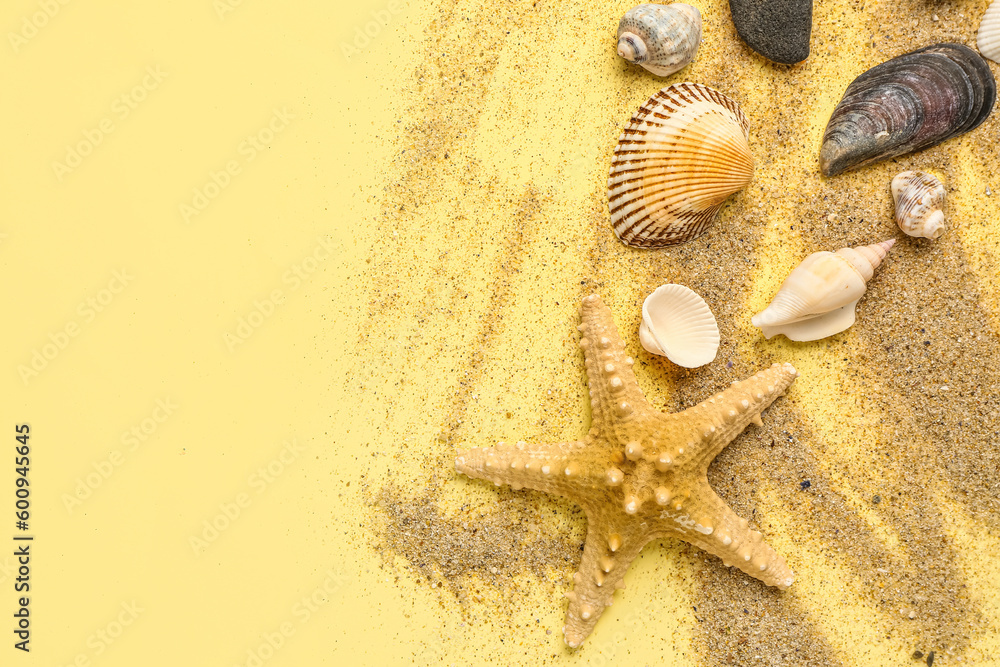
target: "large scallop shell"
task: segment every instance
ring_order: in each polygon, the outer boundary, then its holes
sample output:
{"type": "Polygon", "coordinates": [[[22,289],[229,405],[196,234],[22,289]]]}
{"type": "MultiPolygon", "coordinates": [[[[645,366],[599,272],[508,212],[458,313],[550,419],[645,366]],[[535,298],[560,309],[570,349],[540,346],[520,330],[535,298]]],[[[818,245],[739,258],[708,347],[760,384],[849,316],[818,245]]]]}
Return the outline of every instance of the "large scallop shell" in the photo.
{"type": "Polygon", "coordinates": [[[716,356],[720,341],[719,329],[715,318],[705,301],[691,289],[677,284],[666,284],[656,289],[645,299],[642,310],[642,322],[639,329],[640,344],[649,352],[666,357],[676,364],[688,368],[694,368],[710,363],[716,356]]]}
{"type": "Polygon", "coordinates": [[[655,248],[686,242],[705,232],[725,199],[748,184],[752,176],[754,164],[748,141],[749,124],[737,103],[714,89],[695,83],[680,83],[662,89],[647,101],[632,118],[619,139],[609,174],[609,208],[615,233],[626,244],[639,247],[655,248]]]}
{"type": "Polygon", "coordinates": [[[977,36],[977,45],[981,54],[985,57],[1000,64],[1000,0],[994,0],[984,15],[977,36]]]}
{"type": "Polygon", "coordinates": [[[659,76],[668,76],[687,66],[694,58],[701,40],[702,24],[699,9],[681,2],[668,5],[641,4],[628,11],[620,21],[617,33],[617,54],[626,60],[638,65],[659,76]]]}
{"type": "Polygon", "coordinates": [[[880,243],[853,248],[842,248],[834,253],[825,251],[813,253],[797,266],[785,280],[766,309],[752,318],[752,324],[762,329],[766,339],[781,334],[795,341],[817,340],[843,331],[854,324],[856,304],[866,290],[866,285],[895,241],[891,239],[880,243]]]}
{"type": "Polygon", "coordinates": [[[964,45],[944,43],[923,48],[882,63],[862,74],[850,84],[828,123],[820,152],[820,163],[823,174],[829,176],[870,163],[929,147],[974,129],[986,119],[993,107],[996,97],[996,84],[988,65],[979,55],[964,45]]]}
{"type": "Polygon", "coordinates": [[[921,171],[905,171],[892,178],[891,189],[895,205],[895,219],[901,230],[909,236],[936,239],[945,232],[943,208],[945,189],[941,182],[934,176],[921,171]]]}

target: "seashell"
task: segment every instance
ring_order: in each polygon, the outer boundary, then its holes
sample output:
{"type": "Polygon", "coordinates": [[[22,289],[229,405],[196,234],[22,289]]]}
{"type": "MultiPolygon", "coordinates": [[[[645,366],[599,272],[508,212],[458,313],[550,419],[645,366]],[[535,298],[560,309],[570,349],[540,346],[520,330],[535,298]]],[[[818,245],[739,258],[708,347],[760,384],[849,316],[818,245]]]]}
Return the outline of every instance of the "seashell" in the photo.
{"type": "Polygon", "coordinates": [[[901,230],[909,236],[936,239],[945,232],[943,208],[945,189],[941,182],[934,176],[920,171],[904,171],[891,180],[891,190],[895,204],[895,219],[901,230]]]}
{"type": "Polygon", "coordinates": [[[996,97],[996,84],[988,64],[976,53],[964,45],[943,43],[923,48],[882,63],[862,74],[850,84],[828,123],[820,152],[820,166],[824,175],[830,176],[867,164],[932,146],[973,129],[982,123],[992,110],[996,97]]]}
{"type": "Polygon", "coordinates": [[[617,52],[623,59],[638,65],[659,76],[668,76],[687,66],[694,58],[701,41],[702,25],[699,9],[681,2],[668,5],[641,4],[628,11],[620,21],[617,34],[617,52]]]}
{"type": "Polygon", "coordinates": [[[890,239],[884,242],[853,248],[844,248],[834,252],[823,251],[811,254],[797,266],[785,280],[766,309],[751,319],[753,325],[761,328],[766,338],[781,334],[794,341],[807,341],[816,340],[844,331],[854,323],[856,304],[866,290],[866,285],[896,240],[890,239]]]}
{"type": "Polygon", "coordinates": [[[644,301],[642,311],[642,322],[639,329],[640,344],[649,352],[666,357],[679,366],[694,368],[710,363],[716,356],[720,341],[719,329],[715,318],[705,301],[694,291],[682,285],[674,284],[665,284],[653,291],[644,301]]]}
{"type": "Polygon", "coordinates": [[[748,122],[737,103],[714,89],[695,83],[679,83],[660,90],[635,113],[619,139],[609,174],[609,209],[615,234],[626,244],[638,247],[656,248],[686,242],[706,231],[725,199],[749,184],[755,164],[748,143],[748,122]]]}
{"type": "Polygon", "coordinates": [[[993,0],[983,17],[977,36],[977,45],[981,54],[985,57],[1000,64],[1000,0],[993,0]]]}

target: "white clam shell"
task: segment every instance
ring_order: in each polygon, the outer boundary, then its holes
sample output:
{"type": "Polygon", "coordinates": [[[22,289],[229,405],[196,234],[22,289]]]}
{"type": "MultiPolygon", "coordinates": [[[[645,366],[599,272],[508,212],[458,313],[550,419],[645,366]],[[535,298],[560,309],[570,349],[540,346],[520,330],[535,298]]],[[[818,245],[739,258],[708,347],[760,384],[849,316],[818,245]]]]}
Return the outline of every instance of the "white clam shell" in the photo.
{"type": "Polygon", "coordinates": [[[752,318],[752,324],[762,330],[766,338],[781,334],[794,341],[808,341],[821,339],[849,328],[855,322],[855,306],[864,293],[868,282],[895,241],[891,239],[880,243],[852,248],[843,248],[834,253],[826,251],[811,254],[797,266],[785,280],[766,309],[752,318]]]}
{"type": "Polygon", "coordinates": [[[1000,64],[1000,0],[994,0],[983,16],[977,36],[977,45],[980,52],[983,56],[1000,64]]]}
{"type": "Polygon", "coordinates": [[[701,14],[697,8],[683,3],[675,3],[668,5],[641,4],[628,11],[620,21],[617,33],[617,52],[620,57],[659,76],[667,76],[687,66],[694,58],[701,40],[702,30],[701,14]]]}
{"type": "Polygon", "coordinates": [[[660,90],[636,112],[620,137],[611,166],[608,184],[609,210],[615,234],[626,244],[637,247],[656,248],[686,242],[705,232],[726,198],[748,185],[755,164],[749,146],[749,123],[737,103],[714,89],[695,83],[679,83],[660,90]]]}
{"type": "Polygon", "coordinates": [[[694,368],[710,363],[716,356],[720,342],[719,329],[715,318],[705,301],[691,289],[679,284],[666,284],[656,289],[645,299],[642,310],[642,322],[639,329],[640,344],[649,352],[666,357],[679,366],[694,368]]]}
{"type": "Polygon", "coordinates": [[[941,182],[933,175],[918,171],[905,171],[894,177],[890,186],[895,205],[895,219],[901,230],[909,236],[937,239],[945,232],[944,217],[942,209],[946,191],[941,182]]]}

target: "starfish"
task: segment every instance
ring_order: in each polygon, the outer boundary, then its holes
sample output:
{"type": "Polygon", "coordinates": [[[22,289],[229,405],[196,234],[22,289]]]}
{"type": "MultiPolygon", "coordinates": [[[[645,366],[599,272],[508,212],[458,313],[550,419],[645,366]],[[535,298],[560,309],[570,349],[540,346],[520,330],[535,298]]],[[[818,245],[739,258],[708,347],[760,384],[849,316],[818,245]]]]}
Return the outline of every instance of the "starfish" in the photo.
{"type": "Polygon", "coordinates": [[[467,475],[520,489],[525,487],[566,497],[583,507],[589,525],[581,565],[574,577],[575,589],[565,594],[569,599],[564,635],[570,648],[580,647],[622,583],[626,570],[646,543],[667,536],[679,538],[708,552],[767,584],[785,590],[795,578],[785,561],[716,494],[707,481],[709,463],[751,422],[761,425],[760,413],[785,391],[799,374],[790,364],[775,365],[693,407],[670,415],[649,406],[638,384],[608,308],[596,294],[583,298],[580,346],[584,353],[592,411],[592,427],[581,441],[533,445],[522,443],[466,450],[456,457],[456,470],[467,475]]]}

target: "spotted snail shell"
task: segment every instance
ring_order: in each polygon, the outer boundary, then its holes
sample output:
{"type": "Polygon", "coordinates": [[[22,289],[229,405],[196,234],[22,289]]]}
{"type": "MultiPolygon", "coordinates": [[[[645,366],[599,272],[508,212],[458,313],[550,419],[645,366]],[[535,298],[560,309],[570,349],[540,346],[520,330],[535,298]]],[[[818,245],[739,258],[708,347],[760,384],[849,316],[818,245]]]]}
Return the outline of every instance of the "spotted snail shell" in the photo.
{"type": "Polygon", "coordinates": [[[945,232],[943,208],[945,189],[941,182],[934,176],[920,171],[905,171],[892,178],[891,189],[895,205],[895,219],[901,230],[909,236],[936,239],[945,232]]]}
{"type": "Polygon", "coordinates": [[[993,107],[996,97],[996,84],[988,65],[979,55],[964,45],[943,43],[920,49],[885,62],[860,75],[850,84],[828,123],[820,152],[820,166],[824,175],[832,176],[857,167],[932,146],[974,129],[986,119],[993,107]]]}
{"type": "Polygon", "coordinates": [[[635,113],[621,136],[613,158],[608,182],[610,215],[615,233],[624,243],[635,247],[656,248],[687,242],[705,232],[727,197],[745,187],[752,177],[754,163],[748,141],[749,124],[737,103],[714,89],[695,83],[680,83],[660,90],[635,113]]]}
{"type": "Polygon", "coordinates": [[[761,328],[766,338],[781,334],[794,341],[806,341],[817,340],[840,332],[850,327],[855,322],[855,306],[865,292],[867,284],[895,241],[891,239],[880,243],[853,248],[843,248],[835,252],[816,252],[804,259],[787,277],[766,309],[751,319],[753,325],[761,328]]]}
{"type": "Polygon", "coordinates": [[[649,352],[666,357],[679,366],[694,368],[710,363],[716,356],[720,342],[720,335],[717,322],[708,305],[698,294],[686,286],[675,284],[667,284],[659,287],[644,300],[639,335],[641,345],[649,352]]]}
{"type": "Polygon", "coordinates": [[[983,17],[977,36],[977,45],[981,54],[985,57],[1000,64],[1000,0],[994,0],[983,17]]]}
{"type": "Polygon", "coordinates": [[[628,11],[620,21],[617,33],[617,52],[623,59],[638,65],[659,76],[667,76],[687,66],[694,58],[701,40],[702,24],[699,9],[681,2],[668,5],[641,4],[628,11]]]}

